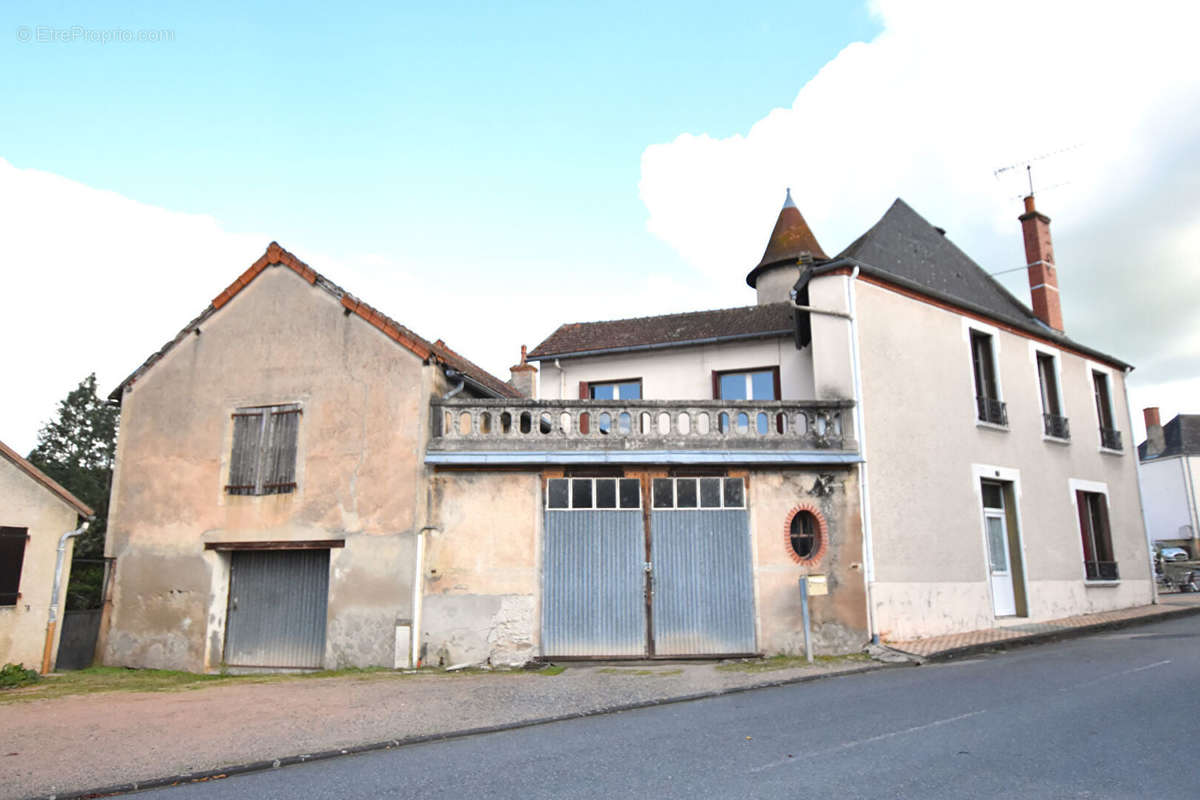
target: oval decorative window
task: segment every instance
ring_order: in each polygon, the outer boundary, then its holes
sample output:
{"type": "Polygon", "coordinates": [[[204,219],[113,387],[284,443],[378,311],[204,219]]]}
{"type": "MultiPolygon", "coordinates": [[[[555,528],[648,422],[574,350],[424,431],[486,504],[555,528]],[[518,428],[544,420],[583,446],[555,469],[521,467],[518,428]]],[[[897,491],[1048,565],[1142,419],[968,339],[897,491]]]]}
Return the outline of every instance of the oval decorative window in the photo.
{"type": "Polygon", "coordinates": [[[824,554],[827,542],[827,532],[825,520],[817,509],[807,505],[795,508],[789,516],[785,528],[789,553],[793,561],[800,563],[813,563],[819,560],[824,554]]]}

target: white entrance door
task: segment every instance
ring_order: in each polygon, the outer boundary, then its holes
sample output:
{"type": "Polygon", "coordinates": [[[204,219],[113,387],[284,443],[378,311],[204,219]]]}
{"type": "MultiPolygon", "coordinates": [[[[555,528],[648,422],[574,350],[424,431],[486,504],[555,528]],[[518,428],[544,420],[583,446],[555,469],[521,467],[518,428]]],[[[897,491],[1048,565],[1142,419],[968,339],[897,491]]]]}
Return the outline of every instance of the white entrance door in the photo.
{"type": "Polygon", "coordinates": [[[996,616],[1011,616],[1017,613],[1008,537],[1004,511],[995,509],[985,509],[985,521],[990,567],[994,612],[996,616]]]}

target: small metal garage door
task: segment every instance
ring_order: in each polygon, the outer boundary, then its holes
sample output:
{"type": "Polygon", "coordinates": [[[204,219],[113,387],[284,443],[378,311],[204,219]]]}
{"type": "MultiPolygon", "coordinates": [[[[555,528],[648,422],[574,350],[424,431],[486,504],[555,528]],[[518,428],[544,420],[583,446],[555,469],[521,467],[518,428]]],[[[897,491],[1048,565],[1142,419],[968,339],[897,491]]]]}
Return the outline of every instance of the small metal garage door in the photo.
{"type": "Polygon", "coordinates": [[[652,484],[651,551],[653,566],[652,610],[655,656],[665,656],[753,654],[756,650],[751,547],[743,481],[739,478],[655,478],[652,484]]]}
{"type": "Polygon", "coordinates": [[[613,656],[646,656],[645,540],[638,479],[577,478],[549,480],[543,555],[542,654],[560,657],[613,656]]]}
{"type": "Polygon", "coordinates": [[[329,564],[329,549],[238,551],[231,552],[231,573],[224,662],[230,666],[243,667],[298,668],[322,668],[324,660],[329,564]]]}

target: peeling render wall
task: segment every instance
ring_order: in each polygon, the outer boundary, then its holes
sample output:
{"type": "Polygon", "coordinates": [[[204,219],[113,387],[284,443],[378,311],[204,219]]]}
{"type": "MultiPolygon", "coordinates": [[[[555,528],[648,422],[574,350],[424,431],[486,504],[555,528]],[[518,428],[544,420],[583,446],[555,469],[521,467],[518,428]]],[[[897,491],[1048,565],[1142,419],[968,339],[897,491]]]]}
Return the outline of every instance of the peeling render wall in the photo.
{"type": "Polygon", "coordinates": [[[424,470],[419,460],[429,423],[429,389],[436,371],[356,316],[346,316],[338,300],[284,267],[267,269],[215,315],[130,386],[124,394],[106,552],[117,559],[109,626],[102,647],[107,664],[194,670],[218,669],[222,660],[229,564],[228,554],[204,550],[205,543],[345,539],[345,547],[331,550],[325,666],[393,666],[396,619],[410,617],[416,534],[425,520],[424,470]],[[295,493],[259,497],[226,495],[234,409],[290,402],[301,404],[295,493]]]}
{"type": "MultiPolygon", "coordinates": [[[[29,537],[25,547],[17,603],[12,606],[0,606],[0,664],[19,663],[27,668],[40,669],[45,637],[58,541],[62,534],[77,527],[78,514],[74,509],[5,458],[0,457],[0,526],[27,528],[29,537]]],[[[65,553],[63,585],[64,591],[75,541],[70,539],[65,553]]],[[[55,662],[61,628],[59,624],[53,646],[51,664],[55,662]]],[[[60,593],[59,620],[65,607],[65,594],[60,593]]]]}
{"type": "Polygon", "coordinates": [[[843,469],[759,470],[749,473],[749,501],[754,562],[759,649],[768,654],[803,654],[804,645],[799,577],[813,574],[827,576],[829,594],[810,598],[810,619],[815,653],[836,654],[860,651],[870,638],[863,571],[862,533],[856,468],[843,469]],[[788,523],[790,512],[797,507],[814,507],[827,522],[825,551],[814,563],[798,563],[792,556],[788,523]]]}
{"type": "Polygon", "coordinates": [[[496,665],[521,665],[538,654],[537,598],[539,593],[538,546],[541,533],[540,471],[443,471],[431,476],[432,507],[431,524],[437,526],[427,534],[423,573],[424,591],[421,631],[421,656],[426,664],[490,663],[496,665]]]}

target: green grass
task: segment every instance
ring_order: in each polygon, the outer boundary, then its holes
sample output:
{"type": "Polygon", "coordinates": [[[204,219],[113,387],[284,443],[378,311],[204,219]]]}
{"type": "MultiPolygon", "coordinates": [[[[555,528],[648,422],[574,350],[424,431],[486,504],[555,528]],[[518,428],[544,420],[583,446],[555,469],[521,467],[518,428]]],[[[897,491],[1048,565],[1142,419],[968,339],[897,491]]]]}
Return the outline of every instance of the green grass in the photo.
{"type": "Polygon", "coordinates": [[[683,673],[683,669],[681,668],[663,670],[659,669],[635,668],[627,668],[610,667],[598,669],[598,672],[605,674],[626,675],[648,677],[665,677],[679,675],[683,673]]]}
{"type": "Polygon", "coordinates": [[[0,692],[0,705],[7,703],[106,692],[162,692],[185,691],[222,685],[245,684],[261,684],[329,678],[381,678],[400,679],[414,675],[442,674],[449,677],[464,674],[478,674],[492,671],[475,669],[449,673],[437,668],[425,668],[412,673],[400,672],[386,668],[352,668],[302,673],[269,673],[242,675],[233,675],[225,673],[203,674],[169,670],[137,669],[118,667],[94,667],[86,669],[44,676],[36,684],[0,692]]]}
{"type": "MultiPolygon", "coordinates": [[[[717,669],[725,671],[756,673],[810,666],[804,656],[781,655],[762,659],[747,660],[718,665],[717,669]]],[[[847,664],[871,662],[871,658],[866,653],[855,653],[846,655],[834,656],[814,656],[814,666],[830,667],[847,664]]]]}

